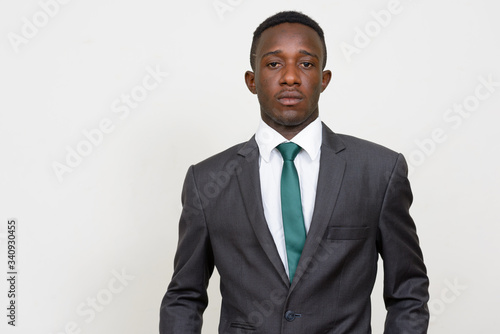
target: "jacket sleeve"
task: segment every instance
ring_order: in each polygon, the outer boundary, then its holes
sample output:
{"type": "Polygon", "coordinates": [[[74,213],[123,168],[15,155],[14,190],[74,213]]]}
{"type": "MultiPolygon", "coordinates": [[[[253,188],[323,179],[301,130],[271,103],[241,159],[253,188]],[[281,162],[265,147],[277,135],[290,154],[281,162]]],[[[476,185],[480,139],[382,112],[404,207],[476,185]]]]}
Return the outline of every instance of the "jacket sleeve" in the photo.
{"type": "Polygon", "coordinates": [[[377,240],[379,251],[383,260],[384,270],[384,300],[387,311],[384,334],[422,334],[427,333],[429,318],[427,303],[429,298],[428,291],[429,283],[414,223],[409,213],[409,209],[413,199],[407,175],[408,171],[404,157],[400,154],[390,175],[381,210],[377,240]]]}
{"type": "Polygon", "coordinates": [[[187,173],[182,193],[182,202],[183,208],[179,224],[179,237],[177,249],[174,261],[174,272],[166,293],[162,301],[160,311],[160,334],[201,334],[202,320],[202,315],[208,304],[207,286],[214,267],[213,256],[206,224],[202,200],[195,181],[194,166],[191,166],[187,173]]]}

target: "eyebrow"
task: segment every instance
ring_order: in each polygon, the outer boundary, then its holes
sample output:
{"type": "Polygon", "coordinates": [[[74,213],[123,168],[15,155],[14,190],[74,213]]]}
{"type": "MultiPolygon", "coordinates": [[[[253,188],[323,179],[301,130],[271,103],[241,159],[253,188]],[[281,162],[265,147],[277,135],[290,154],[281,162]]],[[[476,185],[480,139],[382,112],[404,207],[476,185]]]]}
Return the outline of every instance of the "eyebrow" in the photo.
{"type": "MultiPolygon", "coordinates": [[[[299,49],[299,53],[313,57],[319,60],[319,57],[315,54],[313,54],[305,50],[301,49],[300,51],[299,49]]],[[[278,50],[268,52],[263,55],[262,54],[262,58],[272,55],[274,55],[282,53],[282,50],[278,50]]]]}
{"type": "Polygon", "coordinates": [[[274,55],[278,54],[282,52],[282,50],[278,50],[280,49],[277,50],[268,52],[263,55],[262,54],[262,58],[272,55],[274,55]]]}
{"type": "Polygon", "coordinates": [[[305,50],[299,50],[299,53],[305,54],[306,55],[311,56],[319,60],[319,57],[315,54],[313,54],[305,50]]]}

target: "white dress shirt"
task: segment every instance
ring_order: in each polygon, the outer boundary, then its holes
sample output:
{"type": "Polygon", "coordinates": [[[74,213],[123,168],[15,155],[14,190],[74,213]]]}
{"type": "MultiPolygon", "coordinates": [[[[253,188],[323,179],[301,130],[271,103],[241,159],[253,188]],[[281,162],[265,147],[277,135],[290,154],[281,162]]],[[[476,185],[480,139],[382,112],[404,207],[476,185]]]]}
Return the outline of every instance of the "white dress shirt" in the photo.
{"type": "MultiPolygon", "coordinates": [[[[276,146],[289,141],[261,120],[255,137],[259,150],[259,172],[264,214],[269,228],[288,276],[289,274],[281,208],[281,175],[283,163],[283,159],[276,146]]],[[[308,233],[313,215],[320,161],[320,153],[322,141],[322,124],[319,117],[290,140],[302,148],[294,161],[299,178],[302,207],[306,232],[308,233]]]]}

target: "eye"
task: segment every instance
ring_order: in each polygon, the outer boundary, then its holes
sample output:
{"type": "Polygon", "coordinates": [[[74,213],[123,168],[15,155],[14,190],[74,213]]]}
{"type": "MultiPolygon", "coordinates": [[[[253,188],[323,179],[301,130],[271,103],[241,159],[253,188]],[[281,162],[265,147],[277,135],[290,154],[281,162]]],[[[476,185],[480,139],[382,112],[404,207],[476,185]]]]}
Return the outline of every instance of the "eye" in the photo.
{"type": "Polygon", "coordinates": [[[268,67],[273,68],[277,68],[279,65],[279,63],[277,62],[271,62],[267,64],[268,67]]]}
{"type": "Polygon", "coordinates": [[[304,68],[310,68],[314,66],[314,64],[310,62],[303,62],[302,65],[304,68]]]}

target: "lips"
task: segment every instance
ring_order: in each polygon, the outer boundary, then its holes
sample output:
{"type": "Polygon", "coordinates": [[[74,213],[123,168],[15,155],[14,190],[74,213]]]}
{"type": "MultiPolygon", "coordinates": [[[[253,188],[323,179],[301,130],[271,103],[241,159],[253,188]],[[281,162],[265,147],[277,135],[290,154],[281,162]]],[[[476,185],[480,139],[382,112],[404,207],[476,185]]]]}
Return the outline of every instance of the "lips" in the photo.
{"type": "Polygon", "coordinates": [[[295,90],[291,91],[283,91],[277,94],[276,97],[279,103],[285,106],[291,106],[295,105],[299,103],[303,100],[303,95],[299,92],[295,90]]]}

